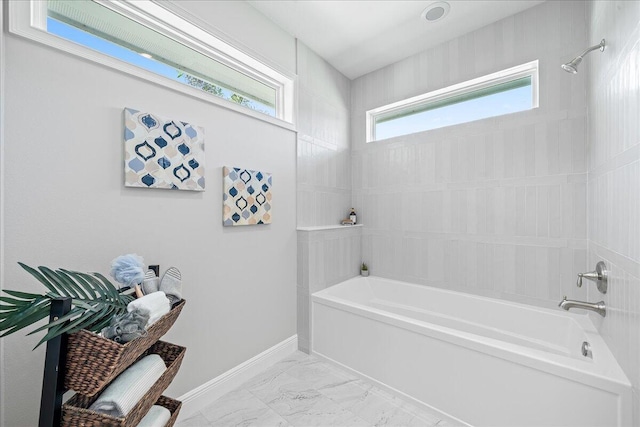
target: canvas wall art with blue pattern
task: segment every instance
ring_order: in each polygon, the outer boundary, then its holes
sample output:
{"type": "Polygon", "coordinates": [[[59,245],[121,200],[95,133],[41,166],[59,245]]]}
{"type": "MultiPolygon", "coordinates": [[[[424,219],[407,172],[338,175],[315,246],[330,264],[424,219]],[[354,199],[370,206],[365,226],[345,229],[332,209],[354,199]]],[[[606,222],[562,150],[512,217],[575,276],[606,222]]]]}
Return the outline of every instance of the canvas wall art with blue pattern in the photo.
{"type": "Polygon", "coordinates": [[[134,187],[205,191],[205,173],[204,128],[177,120],[166,119],[154,114],[139,111],[125,107],[124,114],[125,129],[124,138],[125,149],[124,160],[125,186],[134,187]]]}
{"type": "Polygon", "coordinates": [[[269,173],[234,167],[224,167],[223,168],[223,226],[234,226],[264,224],[270,224],[272,219],[271,209],[272,205],[272,175],[269,173]]]}

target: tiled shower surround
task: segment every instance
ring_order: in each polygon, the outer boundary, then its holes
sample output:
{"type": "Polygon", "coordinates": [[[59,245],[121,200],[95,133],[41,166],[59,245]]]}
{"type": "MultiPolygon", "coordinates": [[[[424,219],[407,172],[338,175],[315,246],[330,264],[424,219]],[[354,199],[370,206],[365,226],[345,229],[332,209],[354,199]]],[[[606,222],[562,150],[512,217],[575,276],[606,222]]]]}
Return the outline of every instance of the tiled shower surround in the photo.
{"type": "Polygon", "coordinates": [[[297,56],[299,96],[297,151],[297,226],[337,225],[340,219],[347,216],[351,201],[350,148],[349,143],[349,80],[303,44],[298,42],[297,56]]]}
{"type": "MultiPolygon", "coordinates": [[[[374,275],[556,308],[561,297],[607,303],[607,318],[593,317],[611,350],[634,386],[634,425],[640,425],[640,124],[640,1],[550,2],[544,3],[350,82],[351,164],[346,171],[336,155],[320,149],[314,158],[314,138],[307,130],[299,136],[298,161],[298,226],[336,224],[351,204],[356,208],[362,225],[362,257],[374,275]],[[538,59],[540,72],[540,107],[535,110],[366,144],[365,140],[365,114],[366,110],[538,59]],[[576,272],[591,271],[600,259],[610,268],[609,293],[599,294],[589,281],[581,289],[575,286],[576,272]],[[603,38],[608,42],[605,52],[591,52],[574,76],[562,71],[560,65],[603,38]],[[351,188],[334,181],[336,176],[351,177],[351,188]],[[343,199],[352,190],[351,203],[343,199]],[[336,199],[341,206],[326,206],[336,199]],[[318,189],[319,195],[304,194],[318,189]]],[[[302,349],[308,344],[308,293],[334,283],[330,280],[309,286],[311,271],[332,272],[336,266],[326,259],[309,256],[310,238],[301,244],[299,231],[298,315],[302,349]]],[[[313,111],[313,97],[301,98],[301,128],[323,133],[320,123],[314,128],[304,114],[313,111]]],[[[324,87],[344,87],[331,73],[324,73],[324,87]]],[[[332,240],[321,253],[332,253],[332,240]]],[[[321,74],[315,71],[318,88],[321,74]]]]}
{"type": "Polygon", "coordinates": [[[311,312],[310,294],[346,280],[359,274],[359,266],[362,258],[361,245],[362,228],[358,226],[335,229],[324,229],[304,231],[298,230],[298,286],[297,291],[298,299],[297,310],[299,348],[308,352],[310,348],[311,312]]]}
{"type": "Polygon", "coordinates": [[[569,75],[559,66],[584,49],[587,44],[584,2],[553,2],[545,3],[361,77],[353,81],[351,98],[353,203],[360,212],[363,225],[363,258],[370,263],[373,275],[548,306],[556,306],[562,295],[578,299],[586,297],[586,291],[575,287],[575,274],[586,267],[587,241],[587,211],[586,74],[569,75]],[[371,143],[365,143],[365,112],[370,109],[528,62],[539,59],[540,107],[533,110],[371,143]]]}
{"type": "MultiPolygon", "coordinates": [[[[347,217],[351,202],[351,175],[349,133],[349,123],[350,81],[315,53],[298,41],[297,46],[297,59],[299,94],[297,152],[297,227],[337,226],[342,218],[347,217]]],[[[298,250],[297,309],[297,330],[300,350],[310,351],[310,294],[316,291],[340,282],[358,274],[361,260],[361,228],[350,228],[302,230],[297,231],[298,250]]]]}
{"type": "Polygon", "coordinates": [[[588,89],[589,117],[588,133],[589,141],[588,217],[589,225],[589,268],[598,261],[604,259],[610,271],[608,295],[599,294],[594,286],[589,286],[589,301],[603,300],[607,303],[607,316],[602,322],[601,333],[634,387],[634,425],[640,425],[640,127],[640,1],[619,2],[599,1],[588,4],[589,39],[592,44],[605,37],[608,47],[595,58],[589,58],[584,71],[589,71],[588,89]]]}

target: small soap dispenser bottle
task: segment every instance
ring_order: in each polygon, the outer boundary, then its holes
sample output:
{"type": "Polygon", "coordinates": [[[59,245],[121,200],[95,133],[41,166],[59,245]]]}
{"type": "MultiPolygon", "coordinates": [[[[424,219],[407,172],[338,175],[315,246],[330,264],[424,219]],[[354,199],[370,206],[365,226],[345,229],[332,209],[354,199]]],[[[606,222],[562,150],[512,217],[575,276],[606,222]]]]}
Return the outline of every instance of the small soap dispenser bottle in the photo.
{"type": "Polygon", "coordinates": [[[355,225],[357,221],[357,218],[356,213],[354,208],[351,208],[350,215],[349,213],[349,218],[352,222],[354,226],[355,225]]]}

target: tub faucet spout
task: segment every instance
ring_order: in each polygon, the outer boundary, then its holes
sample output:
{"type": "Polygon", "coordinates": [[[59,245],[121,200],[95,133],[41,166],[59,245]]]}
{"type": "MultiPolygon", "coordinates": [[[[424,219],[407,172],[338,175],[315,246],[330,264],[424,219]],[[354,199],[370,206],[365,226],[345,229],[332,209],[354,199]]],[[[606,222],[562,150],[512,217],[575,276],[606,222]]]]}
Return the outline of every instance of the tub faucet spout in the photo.
{"type": "Polygon", "coordinates": [[[566,296],[564,296],[562,301],[560,302],[558,306],[563,309],[567,311],[572,308],[577,308],[594,311],[604,317],[606,316],[606,309],[604,301],[593,303],[586,302],[573,300],[568,300],[566,296]]]}

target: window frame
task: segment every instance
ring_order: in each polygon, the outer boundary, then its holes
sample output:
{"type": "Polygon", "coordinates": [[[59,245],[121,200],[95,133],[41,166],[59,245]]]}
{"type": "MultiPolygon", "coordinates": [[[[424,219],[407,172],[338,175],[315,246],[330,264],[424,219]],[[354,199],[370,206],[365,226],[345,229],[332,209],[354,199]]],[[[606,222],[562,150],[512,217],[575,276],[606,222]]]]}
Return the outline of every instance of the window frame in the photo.
{"type": "MultiPolygon", "coordinates": [[[[458,96],[527,77],[531,77],[532,99],[532,108],[524,111],[530,111],[539,107],[539,61],[535,60],[527,63],[443,88],[366,111],[366,143],[384,141],[376,139],[376,118],[414,108],[418,106],[444,100],[450,97],[458,96]]],[[[512,113],[490,116],[485,119],[507,115],[512,113]]],[[[442,128],[435,128],[421,131],[425,132],[442,128]]],[[[387,138],[388,139],[411,134],[406,134],[387,138]]],[[[471,121],[457,124],[470,123],[471,121]]],[[[473,121],[484,120],[484,119],[473,120],[473,121]]]]}
{"type": "Polygon", "coordinates": [[[197,52],[210,57],[276,90],[275,117],[252,110],[185,84],[157,74],[153,72],[47,32],[47,0],[30,0],[24,1],[9,2],[9,32],[27,38],[105,66],[121,71],[174,90],[277,125],[295,131],[295,98],[296,76],[284,72],[265,60],[235,47],[214,32],[185,18],[186,14],[178,5],[168,4],[161,5],[151,0],[139,0],[132,2],[121,0],[91,0],[168,37],[187,46],[197,52]]]}

